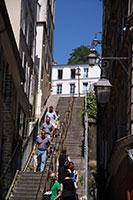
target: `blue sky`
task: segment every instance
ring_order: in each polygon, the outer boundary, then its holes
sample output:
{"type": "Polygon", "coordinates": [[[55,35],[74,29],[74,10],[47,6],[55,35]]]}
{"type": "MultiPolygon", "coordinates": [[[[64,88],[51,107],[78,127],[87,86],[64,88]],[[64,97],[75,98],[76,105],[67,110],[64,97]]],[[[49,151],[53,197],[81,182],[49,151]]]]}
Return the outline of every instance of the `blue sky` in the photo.
{"type": "MultiPolygon", "coordinates": [[[[66,64],[69,57],[69,55],[72,51],[72,49],[76,48],[82,45],[90,45],[91,42],[96,32],[101,32],[102,30],[102,2],[99,0],[56,0],[56,7],[55,22],[54,43],[54,57],[55,61],[59,64],[66,64]]],[[[102,35],[97,34],[99,40],[101,36],[102,35]]]]}

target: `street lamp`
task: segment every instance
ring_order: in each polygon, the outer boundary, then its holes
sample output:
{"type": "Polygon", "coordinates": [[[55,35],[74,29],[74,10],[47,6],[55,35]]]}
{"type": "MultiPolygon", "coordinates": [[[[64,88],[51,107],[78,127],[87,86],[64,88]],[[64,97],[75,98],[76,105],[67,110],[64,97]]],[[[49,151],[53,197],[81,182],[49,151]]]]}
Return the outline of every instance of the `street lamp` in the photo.
{"type": "Polygon", "coordinates": [[[99,58],[101,57],[96,56],[96,52],[93,48],[92,50],[89,50],[93,52],[89,54],[88,59],[89,65],[91,65],[91,67],[95,66],[97,63],[98,60],[98,65],[101,69],[101,76],[99,80],[99,81],[94,84],[94,89],[96,94],[97,100],[98,103],[104,106],[107,102],[108,103],[110,95],[111,88],[112,86],[107,78],[106,78],[103,67],[102,68],[103,61],[99,58]],[[95,57],[94,55],[95,53],[95,57]]]}
{"type": "Polygon", "coordinates": [[[80,98],[80,78],[81,72],[80,74],[81,70],[79,66],[76,68],[76,73],[74,74],[78,76],[78,95],[80,98]]]}
{"type": "Polygon", "coordinates": [[[94,84],[94,89],[96,94],[97,100],[98,103],[103,106],[107,103],[109,102],[110,93],[112,85],[111,84],[107,78],[105,74],[105,67],[107,63],[108,65],[109,60],[116,60],[120,62],[122,66],[126,73],[128,73],[124,64],[122,61],[123,60],[127,60],[130,58],[128,57],[105,57],[101,58],[100,56],[97,56],[95,48],[98,44],[101,44],[101,41],[100,41],[95,38],[92,42],[92,49],[90,49],[90,53],[88,57],[88,62],[91,67],[95,66],[97,63],[101,70],[101,76],[98,82],[94,84]]]}
{"type": "Polygon", "coordinates": [[[105,104],[109,102],[111,88],[112,86],[109,81],[108,79],[104,78],[100,78],[99,81],[94,84],[94,88],[96,95],[98,104],[99,102],[100,104],[100,105],[104,106],[105,104]]]}
{"type": "Polygon", "coordinates": [[[92,49],[91,48],[90,53],[88,57],[89,66],[93,67],[96,63],[97,58],[96,54],[96,50],[94,49],[92,49]]]}

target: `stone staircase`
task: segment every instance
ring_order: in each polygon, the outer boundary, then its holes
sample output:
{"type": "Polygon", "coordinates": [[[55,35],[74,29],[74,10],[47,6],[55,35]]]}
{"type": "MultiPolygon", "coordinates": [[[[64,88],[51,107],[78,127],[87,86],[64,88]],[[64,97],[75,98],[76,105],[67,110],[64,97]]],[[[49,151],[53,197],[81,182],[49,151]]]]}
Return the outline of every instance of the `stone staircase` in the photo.
{"type": "Polygon", "coordinates": [[[84,130],[83,128],[81,114],[84,104],[84,98],[82,97],[75,97],[74,105],[73,106],[72,117],[71,121],[67,134],[64,144],[65,147],[66,145],[67,153],[70,157],[70,159],[74,162],[75,166],[75,169],[78,171],[80,180],[79,181],[77,193],[79,197],[79,198],[85,194],[84,188],[84,181],[85,177],[84,176],[85,172],[84,163],[84,159],[82,156],[82,146],[83,134],[84,130]]]}
{"type": "Polygon", "coordinates": [[[45,177],[40,173],[38,172],[19,172],[18,176],[17,177],[17,181],[16,181],[14,186],[13,193],[11,195],[9,199],[12,200],[32,200],[41,199],[43,191],[38,190],[40,189],[40,180],[42,185],[44,184],[45,177]]]}
{"type": "Polygon", "coordinates": [[[65,114],[68,110],[69,103],[70,101],[70,97],[60,97],[60,99],[58,101],[57,107],[56,108],[59,112],[60,116],[60,120],[63,121],[64,119],[65,114]]]}
{"type": "MultiPolygon", "coordinates": [[[[70,111],[69,104],[72,98],[68,97],[62,97],[58,99],[58,103],[56,109],[60,110],[59,111],[60,117],[62,124],[66,127],[65,121],[66,122],[68,127],[62,144],[66,147],[67,151],[67,155],[68,154],[75,165],[75,169],[78,170],[80,176],[79,185],[78,183],[79,188],[77,191],[79,198],[85,194],[84,189],[84,181],[85,177],[84,176],[85,172],[84,165],[84,160],[82,156],[82,151],[83,129],[81,116],[81,112],[83,107],[84,102],[84,98],[83,97],[77,98],[79,97],[74,97],[73,105],[70,111]],[[69,120],[67,122],[67,115],[68,115],[69,120]]],[[[21,171],[17,174],[17,178],[15,180],[14,186],[11,191],[10,197],[5,200],[41,200],[43,196],[43,192],[49,190],[50,188],[49,177],[48,179],[49,172],[48,174],[50,167],[53,171],[54,170],[53,165],[53,163],[51,163],[51,159],[50,157],[47,161],[45,172],[43,173],[28,171],[25,172],[21,171]]],[[[57,146],[54,144],[54,157],[56,153],[57,152],[55,147],[57,146]]],[[[56,138],[57,142],[60,138],[56,138]]],[[[64,134],[64,132],[60,135],[64,134]]]]}
{"type": "MultiPolygon", "coordinates": [[[[29,171],[29,169],[28,167],[28,171],[19,171],[17,175],[13,184],[13,188],[11,188],[11,192],[8,198],[5,199],[8,200],[41,200],[43,196],[43,192],[49,189],[49,182],[47,177],[49,173],[49,169],[52,169],[53,167],[51,162],[52,154],[50,158],[48,158],[46,166],[44,173],[35,172],[29,171]]],[[[66,98],[62,97],[58,100],[57,107],[56,107],[59,111],[60,116],[61,114],[61,118],[62,124],[64,121],[64,117],[66,113],[67,111],[68,113],[68,109],[71,98],[70,97],[66,98]]],[[[53,152],[56,151],[56,143],[59,139],[60,138],[55,138],[52,145],[53,145],[53,152]]],[[[51,105],[53,105],[52,103],[51,105]]]]}

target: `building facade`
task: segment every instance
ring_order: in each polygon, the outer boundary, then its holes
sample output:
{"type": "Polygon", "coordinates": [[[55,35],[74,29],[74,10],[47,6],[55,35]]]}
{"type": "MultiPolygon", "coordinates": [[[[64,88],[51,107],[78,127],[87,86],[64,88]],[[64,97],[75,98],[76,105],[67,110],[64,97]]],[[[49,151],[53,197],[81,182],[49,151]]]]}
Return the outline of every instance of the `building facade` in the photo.
{"type": "Polygon", "coordinates": [[[36,36],[36,28],[37,8],[37,1],[35,0],[30,0],[32,1],[26,0],[16,0],[12,2],[9,0],[5,0],[6,5],[8,12],[10,20],[14,34],[17,45],[19,50],[23,68],[25,73],[25,80],[23,84],[24,86],[24,91],[26,94],[32,107],[32,114],[34,118],[35,106],[35,97],[34,93],[37,86],[35,85],[36,81],[36,75],[35,77],[36,72],[35,59],[36,36]]]}
{"type": "Polygon", "coordinates": [[[25,119],[29,119],[31,116],[31,107],[28,99],[23,87],[23,83],[25,78],[24,70],[21,65],[21,61],[19,53],[13,32],[10,22],[5,3],[2,0],[0,3],[0,78],[0,103],[1,101],[0,108],[0,166],[0,199],[4,199],[5,194],[7,191],[15,174],[16,170],[21,168],[21,160],[22,138],[24,137],[26,129],[25,119]]]}
{"type": "Polygon", "coordinates": [[[133,60],[132,56],[133,42],[133,0],[118,1],[114,1],[104,0],[103,5],[103,57],[115,57],[119,58],[117,61],[109,60],[109,69],[106,69],[106,74],[110,81],[113,86],[111,92],[110,101],[104,108],[98,105],[97,136],[97,164],[98,172],[97,170],[98,190],[98,199],[101,200],[107,199],[112,200],[133,200],[133,176],[132,172],[133,164],[132,154],[133,144],[133,99],[133,92],[132,88],[133,80],[133,60]],[[128,59],[120,59],[121,57],[125,57],[128,59]]]}
{"type": "Polygon", "coordinates": [[[0,3],[0,78],[0,97],[1,101],[0,112],[0,164],[0,199],[4,199],[6,193],[13,179],[17,169],[22,169],[29,155],[32,148],[31,133],[30,128],[32,124],[34,125],[37,119],[41,116],[45,102],[50,94],[49,82],[51,81],[52,59],[54,20],[54,0],[47,1],[45,0],[17,0],[13,1],[5,0],[1,0],[0,3]],[[39,112],[36,114],[38,104],[39,106],[39,112]],[[38,102],[38,97],[40,94],[40,99],[38,102]],[[28,140],[30,140],[28,148],[28,140]]]}
{"type": "Polygon", "coordinates": [[[97,82],[100,76],[100,69],[98,66],[94,66],[92,69],[88,64],[72,65],[58,65],[56,64],[52,66],[52,80],[51,91],[53,95],[61,95],[68,96],[72,95],[79,96],[85,96],[88,92],[89,91],[93,90],[94,84],[96,82],[97,82]]]}
{"type": "Polygon", "coordinates": [[[36,113],[35,111],[36,118],[39,117],[42,113],[44,105],[47,99],[50,94],[50,86],[49,84],[51,81],[52,66],[53,60],[53,43],[54,23],[55,3],[55,1],[53,0],[50,1],[46,0],[39,0],[38,3],[37,22],[37,28],[36,47],[36,62],[38,70],[38,83],[37,92],[36,109],[36,113]]]}

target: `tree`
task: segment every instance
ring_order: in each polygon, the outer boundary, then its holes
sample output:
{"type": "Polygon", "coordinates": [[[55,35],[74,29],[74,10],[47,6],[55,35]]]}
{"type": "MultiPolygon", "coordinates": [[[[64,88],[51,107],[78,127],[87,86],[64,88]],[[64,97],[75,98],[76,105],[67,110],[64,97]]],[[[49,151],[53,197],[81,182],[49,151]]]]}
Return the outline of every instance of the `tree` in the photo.
{"type": "Polygon", "coordinates": [[[80,47],[73,49],[73,51],[70,55],[69,59],[68,60],[68,64],[88,64],[88,56],[90,52],[90,49],[87,47],[83,45],[80,46],[80,47]]]}
{"type": "MultiPolygon", "coordinates": [[[[87,47],[83,45],[82,45],[79,47],[72,50],[74,51],[70,54],[70,58],[68,60],[68,64],[88,64],[88,56],[90,53],[90,49],[87,47]]],[[[94,92],[90,92],[88,95],[87,100],[87,109],[89,118],[91,118],[96,119],[97,111],[96,101],[96,97],[94,92]]],[[[82,118],[84,115],[84,110],[82,113],[82,118]]],[[[96,54],[98,55],[97,51],[96,54]]]]}

